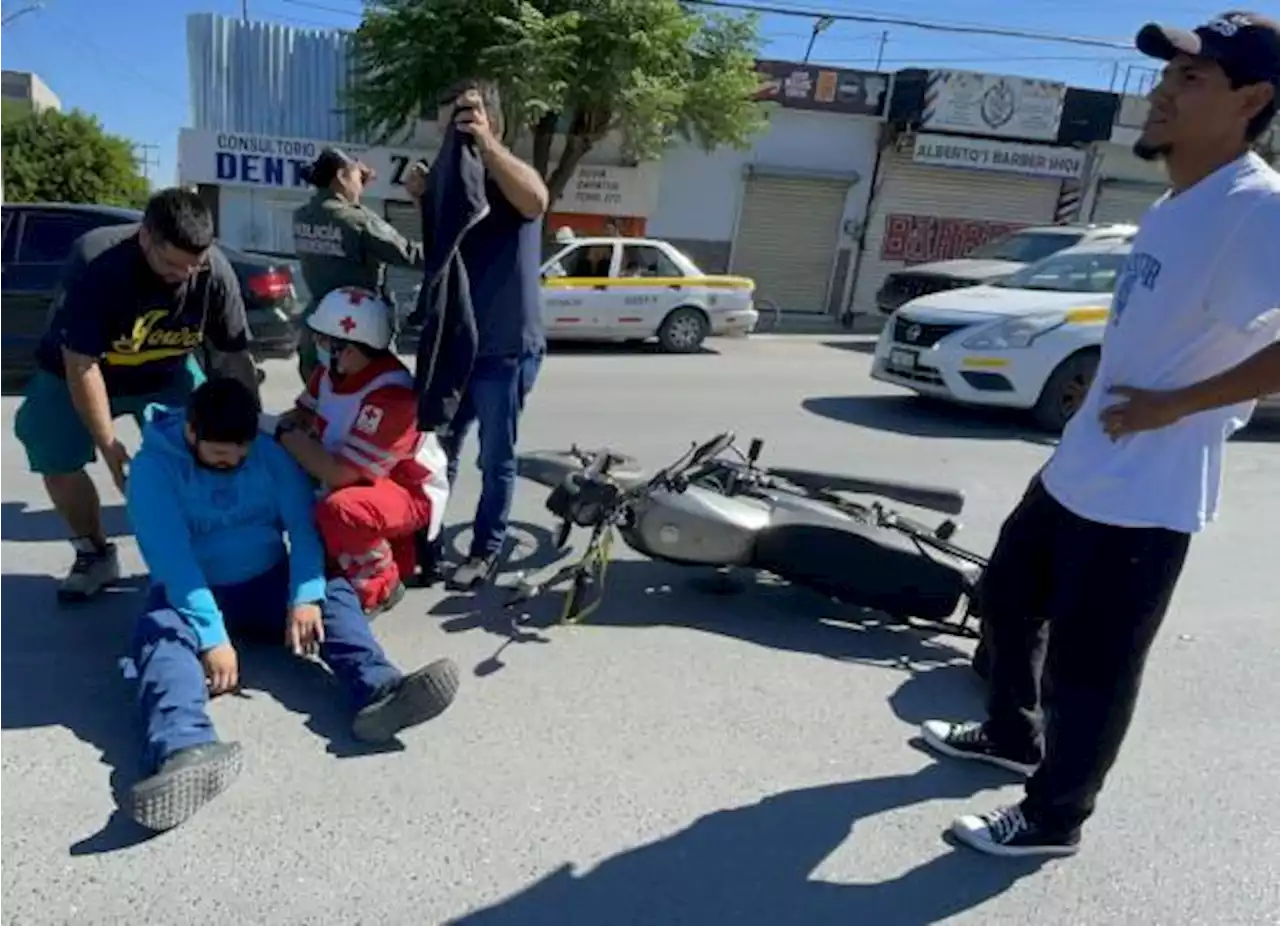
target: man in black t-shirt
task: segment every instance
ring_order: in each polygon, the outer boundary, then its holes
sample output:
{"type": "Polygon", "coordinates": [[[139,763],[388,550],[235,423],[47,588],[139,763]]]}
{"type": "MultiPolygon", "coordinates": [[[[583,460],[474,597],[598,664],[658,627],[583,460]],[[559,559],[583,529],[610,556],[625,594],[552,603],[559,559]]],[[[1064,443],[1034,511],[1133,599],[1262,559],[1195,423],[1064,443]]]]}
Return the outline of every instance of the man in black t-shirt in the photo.
{"type": "Polygon", "coordinates": [[[37,367],[15,419],[15,432],[25,449],[32,472],[42,475],[53,504],[70,528],[77,559],[58,592],[63,600],[87,600],[120,576],[116,548],[107,541],[102,527],[98,494],[84,468],[100,453],[118,489],[123,492],[130,455],[114,433],[114,418],[131,413],[139,423],[148,404],[181,405],[205,376],[193,353],[207,341],[215,374],[237,377],[257,395],[256,371],[249,350],[249,335],[239,283],[226,258],[213,244],[213,216],[195,192],[175,188],[160,191],[148,203],[141,225],[108,226],[86,233],[73,245],[49,326],[37,350],[37,367]]]}

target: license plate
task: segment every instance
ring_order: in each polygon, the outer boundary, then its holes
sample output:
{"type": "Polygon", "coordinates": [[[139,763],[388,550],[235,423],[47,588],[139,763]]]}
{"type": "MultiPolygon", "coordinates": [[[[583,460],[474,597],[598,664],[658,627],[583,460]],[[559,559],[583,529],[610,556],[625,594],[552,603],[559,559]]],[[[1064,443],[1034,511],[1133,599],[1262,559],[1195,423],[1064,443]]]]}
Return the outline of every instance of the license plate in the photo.
{"type": "Polygon", "coordinates": [[[892,367],[908,371],[912,371],[917,367],[918,352],[909,350],[897,349],[891,349],[888,358],[888,364],[892,367]]]}

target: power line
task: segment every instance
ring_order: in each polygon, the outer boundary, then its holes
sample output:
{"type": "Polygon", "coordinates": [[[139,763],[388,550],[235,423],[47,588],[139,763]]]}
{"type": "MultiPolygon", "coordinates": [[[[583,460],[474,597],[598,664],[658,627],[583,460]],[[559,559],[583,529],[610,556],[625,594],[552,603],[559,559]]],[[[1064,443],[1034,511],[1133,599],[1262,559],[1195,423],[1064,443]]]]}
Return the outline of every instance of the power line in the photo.
{"type": "Polygon", "coordinates": [[[280,0],[284,3],[304,8],[360,18],[362,14],[356,10],[342,8],[323,3],[317,2],[314,0],[280,0]]]}
{"type": "MultiPolygon", "coordinates": [[[[986,25],[947,24],[890,15],[866,13],[842,13],[745,3],[734,0],[687,0],[692,5],[812,19],[825,19],[882,25],[890,25],[945,33],[981,35],[1121,50],[1132,50],[1132,43],[1100,38],[1048,33],[986,25]]],[[[289,0],[289,2],[301,3],[305,0],[289,0]]]]}
{"type": "Polygon", "coordinates": [[[44,2],[33,2],[11,13],[4,15],[2,20],[0,20],[0,25],[7,25],[23,15],[38,11],[43,8],[44,2]]]}

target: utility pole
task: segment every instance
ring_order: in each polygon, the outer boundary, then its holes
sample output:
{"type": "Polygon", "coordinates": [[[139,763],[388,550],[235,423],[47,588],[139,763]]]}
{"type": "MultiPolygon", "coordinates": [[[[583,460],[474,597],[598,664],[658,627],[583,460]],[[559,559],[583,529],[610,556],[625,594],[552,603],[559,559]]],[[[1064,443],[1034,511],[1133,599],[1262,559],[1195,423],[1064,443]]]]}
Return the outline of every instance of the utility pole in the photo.
{"type": "Polygon", "coordinates": [[[152,154],[158,151],[158,145],[152,144],[134,144],[134,162],[150,186],[152,166],[158,169],[159,165],[158,154],[152,154]]]}
{"type": "Polygon", "coordinates": [[[882,66],[886,44],[889,38],[889,33],[887,29],[880,33],[876,60],[874,69],[878,71],[882,66]]]}
{"type": "Polygon", "coordinates": [[[814,23],[803,60],[804,64],[808,62],[816,40],[819,34],[827,29],[834,24],[835,20],[828,16],[820,16],[814,23]]]}

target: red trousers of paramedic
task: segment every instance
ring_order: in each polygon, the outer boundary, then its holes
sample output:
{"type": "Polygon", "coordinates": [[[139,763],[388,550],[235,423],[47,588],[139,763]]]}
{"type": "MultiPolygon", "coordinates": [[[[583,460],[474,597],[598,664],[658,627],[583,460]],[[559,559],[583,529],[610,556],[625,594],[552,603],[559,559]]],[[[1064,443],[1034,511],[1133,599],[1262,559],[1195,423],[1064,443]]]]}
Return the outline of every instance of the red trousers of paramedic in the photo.
{"type": "Polygon", "coordinates": [[[384,477],[372,483],[348,486],[334,491],[319,501],[314,515],[325,547],[330,570],[349,580],[355,588],[366,611],[382,603],[403,579],[412,576],[416,568],[414,534],[428,525],[431,513],[431,502],[421,490],[407,488],[384,477]]]}

